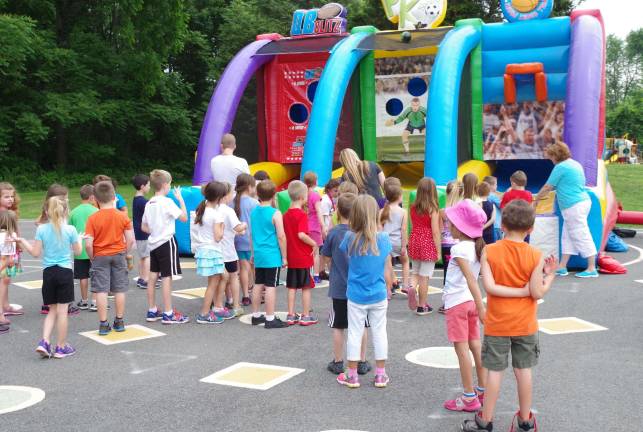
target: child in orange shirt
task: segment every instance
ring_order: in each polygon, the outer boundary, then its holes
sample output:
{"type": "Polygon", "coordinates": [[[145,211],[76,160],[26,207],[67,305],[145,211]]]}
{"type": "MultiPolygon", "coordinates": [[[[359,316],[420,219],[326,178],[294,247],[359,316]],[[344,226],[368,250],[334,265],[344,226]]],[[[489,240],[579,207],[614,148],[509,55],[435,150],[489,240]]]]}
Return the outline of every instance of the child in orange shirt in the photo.
{"type": "Polygon", "coordinates": [[[525,243],[524,239],[533,229],[535,217],[534,209],[524,200],[514,200],[503,209],[502,227],[505,233],[504,239],[486,247],[481,257],[481,269],[483,285],[487,294],[487,310],[479,315],[485,325],[482,358],[483,365],[488,371],[483,408],[472,420],[465,420],[461,427],[464,432],[493,431],[492,420],[504,371],[508,365],[509,351],[512,355],[512,364],[517,383],[520,409],[513,418],[511,431],[537,431],[535,416],[531,411],[532,391],[532,377],[531,368],[537,364],[539,353],[537,311],[537,300],[543,297],[551,287],[557,266],[556,260],[552,257],[544,258],[539,250],[525,243]],[[514,290],[516,295],[509,297],[508,291],[514,290]]]}

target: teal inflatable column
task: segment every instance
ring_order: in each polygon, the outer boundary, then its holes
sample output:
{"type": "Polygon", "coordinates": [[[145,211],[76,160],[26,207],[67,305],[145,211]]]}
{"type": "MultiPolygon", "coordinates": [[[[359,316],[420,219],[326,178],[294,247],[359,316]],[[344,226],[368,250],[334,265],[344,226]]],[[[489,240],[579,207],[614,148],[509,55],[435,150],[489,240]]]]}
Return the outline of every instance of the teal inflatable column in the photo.
{"type": "Polygon", "coordinates": [[[438,185],[442,185],[457,177],[457,151],[458,107],[460,84],[463,67],[470,52],[480,43],[481,35],[480,29],[473,26],[461,26],[450,31],[440,45],[437,58],[433,67],[429,93],[429,113],[425,149],[425,159],[424,174],[433,178],[438,185]]]}

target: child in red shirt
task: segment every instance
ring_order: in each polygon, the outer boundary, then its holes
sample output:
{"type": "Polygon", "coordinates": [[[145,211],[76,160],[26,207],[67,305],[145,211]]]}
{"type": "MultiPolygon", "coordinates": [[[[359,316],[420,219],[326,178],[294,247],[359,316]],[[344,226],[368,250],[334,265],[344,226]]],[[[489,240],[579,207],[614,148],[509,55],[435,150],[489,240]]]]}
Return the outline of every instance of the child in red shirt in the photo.
{"type": "Polygon", "coordinates": [[[309,234],[308,216],[303,209],[304,204],[307,200],[308,188],[303,182],[296,180],[289,183],[288,192],[291,202],[289,210],[283,216],[284,229],[286,236],[287,261],[288,265],[286,283],[288,290],[288,308],[287,323],[292,326],[298,323],[302,326],[317,324],[318,320],[310,314],[312,292],[309,290],[315,286],[309,269],[313,266],[313,257],[317,244],[309,234]],[[297,289],[302,289],[302,316],[298,317],[295,313],[295,298],[297,289]]]}
{"type": "Polygon", "coordinates": [[[512,174],[510,178],[511,188],[504,194],[499,207],[502,209],[509,203],[514,200],[520,199],[526,201],[528,204],[532,204],[533,200],[532,193],[525,189],[527,182],[527,176],[523,171],[519,170],[512,174]]]}

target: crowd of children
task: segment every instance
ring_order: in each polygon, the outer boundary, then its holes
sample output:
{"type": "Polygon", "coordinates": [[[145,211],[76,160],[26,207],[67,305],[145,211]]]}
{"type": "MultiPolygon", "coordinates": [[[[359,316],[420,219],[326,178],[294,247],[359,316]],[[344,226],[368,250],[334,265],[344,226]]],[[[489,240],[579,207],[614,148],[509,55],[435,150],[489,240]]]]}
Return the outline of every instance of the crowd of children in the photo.
{"type": "Polygon", "coordinates": [[[171,282],[181,274],[174,220],[190,221],[190,238],[198,275],[208,279],[203,302],[194,320],[199,324],[218,324],[244,314],[243,306],[251,306],[251,324],[271,329],[318,324],[318,318],[313,313],[311,289],[323,279],[329,279],[330,312],[328,325],[332,328],[333,359],[326,368],[337,375],[337,382],[350,388],[360,387],[359,377],[373,368],[366,359],[367,327],[374,347],[375,387],[386,387],[390,380],[384,367],[388,356],[387,309],[391,295],[405,293],[410,310],[424,317],[434,309],[428,302],[429,282],[438,261],[444,264],[443,304],[439,311],[445,314],[446,335],[453,344],[459,362],[463,392],[443,404],[447,410],[477,412],[474,419],[463,422],[464,431],[491,431],[493,414],[509,352],[519,388],[520,409],[515,418],[515,430],[536,430],[531,406],[531,371],[539,356],[535,301],[546,293],[553,280],[556,263],[525,242],[533,228],[535,214],[522,170],[511,175],[511,189],[500,198],[495,177],[486,177],[481,184],[473,173],[447,184],[444,209],[440,209],[437,186],[430,177],[420,179],[408,210],[403,209],[403,192],[399,179],[387,178],[383,186],[386,202],[381,210],[375,198],[363,193],[349,181],[330,180],[322,197],[317,191],[317,176],[311,172],[287,185],[290,207],[283,215],[275,206],[276,185],[263,173],[238,175],[234,189],[226,182],[213,181],[201,187],[204,199],[189,217],[179,188],[171,189],[172,177],[167,171],[156,169],[148,175],[138,174],[131,180],[136,192],[132,205],[132,221],[127,215],[127,207],[111,178],[101,175],[80,189],[81,204],[70,212],[67,189],[59,185],[49,187],[33,242],[21,238],[18,226],[19,195],[9,183],[0,183],[0,241],[2,262],[0,284],[0,334],[10,330],[9,316],[23,314],[22,310],[8,303],[8,285],[20,271],[20,255],[23,250],[43,260],[42,312],[47,314],[36,350],[41,356],[62,358],[76,353],[67,340],[67,316],[81,308],[98,311],[98,335],[125,331],[125,299],[133,264],[130,253],[136,250],[139,260],[137,287],[148,291],[147,321],[170,325],[187,323],[191,318],[172,307],[171,282]],[[282,271],[285,267],[288,311],[284,321],[275,314],[275,304],[282,271]],[[116,297],[113,322],[108,321],[108,294],[116,297]],[[393,270],[394,261],[402,265],[402,289],[393,270]],[[81,300],[74,306],[74,279],[79,280],[81,300]],[[296,312],[297,290],[301,290],[301,314],[296,312]],[[479,275],[488,299],[485,305],[478,283],[479,275]],[[161,288],[162,310],[156,303],[156,288],[161,288]],[[478,382],[474,386],[472,353],[478,382]],[[480,336],[480,322],[484,323],[484,342],[480,336]],[[145,196],[151,188],[155,195],[147,201],[145,196]],[[56,345],[50,337],[56,328],[56,345]]]}

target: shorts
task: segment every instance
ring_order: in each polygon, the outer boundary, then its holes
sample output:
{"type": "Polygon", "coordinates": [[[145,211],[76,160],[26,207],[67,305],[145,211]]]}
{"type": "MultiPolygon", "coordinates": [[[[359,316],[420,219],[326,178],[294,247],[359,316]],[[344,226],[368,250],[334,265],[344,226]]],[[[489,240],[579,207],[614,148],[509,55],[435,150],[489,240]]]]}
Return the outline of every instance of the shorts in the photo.
{"type": "Polygon", "coordinates": [[[252,256],[251,251],[236,251],[240,261],[241,260],[250,261],[251,257],[252,256]]]}
{"type": "Polygon", "coordinates": [[[322,235],[320,231],[309,231],[308,235],[314,240],[317,245],[317,246],[321,246],[323,243],[322,235]]]}
{"type": "Polygon", "coordinates": [[[474,301],[467,301],[450,308],[446,310],[446,323],[448,340],[453,343],[456,342],[465,342],[475,340],[480,340],[479,317],[474,301]]]}
{"type": "MultiPolygon", "coordinates": [[[[328,325],[330,328],[337,329],[348,329],[348,318],[347,299],[332,299],[332,308],[329,314],[328,325]]],[[[367,316],[365,323],[365,327],[370,327],[367,316]]]]}
{"type": "Polygon", "coordinates": [[[43,273],[42,296],[44,305],[62,304],[71,303],[74,301],[74,289],[73,272],[71,269],[58,266],[44,268],[43,273]]]}
{"type": "Polygon", "coordinates": [[[305,289],[314,288],[314,282],[309,268],[287,268],[286,283],[287,288],[292,289],[305,289]]]}
{"type": "Polygon", "coordinates": [[[136,243],[137,253],[140,259],[148,258],[150,255],[149,245],[147,240],[136,240],[136,243]]]}
{"type": "Polygon", "coordinates": [[[426,261],[412,260],[412,274],[421,276],[422,277],[432,277],[435,267],[435,262],[430,261],[426,261]]]}
{"type": "Polygon", "coordinates": [[[116,293],[123,293],[129,290],[129,285],[128,268],[126,258],[126,253],[124,252],[115,255],[103,256],[95,256],[90,270],[91,284],[91,292],[96,293],[105,293],[109,292],[116,293]]]}
{"type": "Polygon", "coordinates": [[[399,243],[394,243],[396,244],[392,244],[391,256],[395,258],[401,256],[401,244],[399,243]]]}
{"type": "Polygon", "coordinates": [[[201,276],[208,277],[224,273],[224,265],[221,250],[213,246],[203,246],[198,248],[197,249],[195,255],[196,269],[196,273],[201,276]]]}
{"type": "Polygon", "coordinates": [[[424,132],[425,128],[425,126],[417,128],[415,127],[413,127],[409,124],[406,125],[405,130],[409,131],[412,135],[415,129],[416,130],[421,134],[424,132]]]}
{"type": "Polygon", "coordinates": [[[236,273],[238,270],[238,261],[234,260],[236,261],[232,261],[226,262],[224,263],[225,269],[227,273],[236,273]]]}
{"type": "Polygon", "coordinates": [[[88,279],[90,277],[91,261],[88,259],[74,259],[74,266],[73,273],[74,279],[80,280],[84,279],[88,279]]]}
{"type": "Polygon", "coordinates": [[[154,273],[160,273],[160,278],[175,276],[181,274],[181,271],[178,252],[178,248],[174,236],[172,238],[158,247],[150,251],[150,271],[154,273]]]}
{"type": "Polygon", "coordinates": [[[485,335],[482,347],[482,358],[483,366],[488,369],[494,371],[504,371],[508,366],[508,359],[509,353],[511,350],[512,363],[512,367],[516,369],[527,369],[536,366],[540,352],[538,333],[525,336],[491,336],[485,335]]]}
{"type": "Polygon", "coordinates": [[[449,263],[450,259],[450,253],[452,245],[443,245],[442,244],[441,249],[443,268],[443,284],[446,284],[446,277],[449,263]]]}
{"type": "Polygon", "coordinates": [[[263,285],[266,287],[276,287],[279,283],[280,267],[275,267],[271,268],[255,268],[255,285],[263,285]]]}

